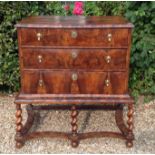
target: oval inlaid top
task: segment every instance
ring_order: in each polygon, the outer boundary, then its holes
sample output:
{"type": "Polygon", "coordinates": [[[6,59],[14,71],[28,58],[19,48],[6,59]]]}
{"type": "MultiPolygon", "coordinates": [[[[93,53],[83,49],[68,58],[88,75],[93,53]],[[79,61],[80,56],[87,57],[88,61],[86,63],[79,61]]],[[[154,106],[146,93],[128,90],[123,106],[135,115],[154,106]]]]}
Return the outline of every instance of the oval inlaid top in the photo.
{"type": "Polygon", "coordinates": [[[17,22],[16,27],[23,27],[42,28],[81,28],[118,28],[132,28],[133,26],[133,24],[128,21],[124,18],[120,16],[87,16],[89,17],[81,16],[33,16],[25,18],[18,23],[17,22]]]}

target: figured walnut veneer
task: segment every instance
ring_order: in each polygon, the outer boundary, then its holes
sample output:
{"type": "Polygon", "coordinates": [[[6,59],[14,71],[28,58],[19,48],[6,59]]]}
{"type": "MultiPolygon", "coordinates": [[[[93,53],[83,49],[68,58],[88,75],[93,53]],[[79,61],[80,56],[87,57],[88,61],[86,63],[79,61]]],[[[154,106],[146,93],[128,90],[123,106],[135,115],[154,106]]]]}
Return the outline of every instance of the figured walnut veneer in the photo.
{"type": "Polygon", "coordinates": [[[37,137],[56,137],[67,138],[70,140],[73,147],[77,147],[80,140],[88,138],[109,136],[112,137],[124,138],[128,147],[132,147],[134,138],[133,131],[133,105],[134,101],[130,96],[128,92],[129,65],[130,57],[131,35],[132,24],[122,17],[116,16],[87,17],[79,16],[71,17],[49,16],[38,16],[34,17],[29,17],[24,19],[16,25],[18,34],[18,40],[21,81],[21,89],[15,100],[17,110],[16,113],[16,147],[21,148],[26,140],[37,137]],[[88,110],[91,105],[91,109],[95,109],[100,103],[104,108],[109,107],[116,111],[115,119],[121,133],[109,132],[100,132],[78,133],[78,111],[82,108],[86,107],[88,110]],[[47,104],[53,107],[48,107],[47,110],[58,106],[58,108],[63,107],[71,110],[71,132],[67,133],[45,131],[47,132],[29,132],[34,120],[35,114],[35,110],[47,109],[43,104],[47,104]],[[22,113],[21,104],[28,104],[28,118],[26,124],[22,126],[22,113]],[[128,104],[128,119],[127,123],[128,127],[126,127],[123,121],[123,105],[128,104]]]}

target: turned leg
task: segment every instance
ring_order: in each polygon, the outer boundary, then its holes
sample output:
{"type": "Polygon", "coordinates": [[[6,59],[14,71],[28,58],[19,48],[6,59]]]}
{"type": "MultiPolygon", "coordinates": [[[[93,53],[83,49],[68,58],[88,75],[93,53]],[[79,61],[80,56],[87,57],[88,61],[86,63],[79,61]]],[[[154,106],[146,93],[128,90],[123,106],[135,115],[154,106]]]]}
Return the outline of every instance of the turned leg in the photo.
{"type": "Polygon", "coordinates": [[[129,103],[128,106],[128,113],[127,114],[128,118],[127,122],[128,126],[128,134],[126,138],[127,139],[126,143],[127,147],[132,147],[133,145],[134,136],[133,133],[133,114],[134,112],[133,107],[133,103],[129,103]]]}
{"type": "Polygon", "coordinates": [[[78,141],[77,128],[78,128],[77,124],[77,120],[78,112],[75,105],[74,104],[71,108],[71,117],[72,121],[71,119],[72,132],[72,136],[71,143],[72,147],[77,147],[79,143],[78,141]]]}
{"type": "Polygon", "coordinates": [[[24,144],[22,138],[22,132],[21,134],[22,130],[22,113],[21,104],[16,104],[16,134],[15,138],[16,142],[16,148],[21,148],[23,145],[24,144]]]}

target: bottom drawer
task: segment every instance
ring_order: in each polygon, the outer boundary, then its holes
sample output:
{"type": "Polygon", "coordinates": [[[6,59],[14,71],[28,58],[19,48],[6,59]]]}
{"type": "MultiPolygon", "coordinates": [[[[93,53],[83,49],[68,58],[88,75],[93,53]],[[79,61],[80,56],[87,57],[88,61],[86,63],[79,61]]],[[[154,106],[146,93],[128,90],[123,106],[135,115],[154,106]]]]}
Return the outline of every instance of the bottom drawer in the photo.
{"type": "Polygon", "coordinates": [[[22,73],[22,92],[28,94],[32,93],[33,94],[38,94],[42,93],[51,94],[68,94],[75,93],[73,89],[79,90],[75,92],[77,93],[84,94],[123,94],[127,92],[127,73],[125,72],[101,72],[71,71],[36,71],[24,70],[22,73]]]}

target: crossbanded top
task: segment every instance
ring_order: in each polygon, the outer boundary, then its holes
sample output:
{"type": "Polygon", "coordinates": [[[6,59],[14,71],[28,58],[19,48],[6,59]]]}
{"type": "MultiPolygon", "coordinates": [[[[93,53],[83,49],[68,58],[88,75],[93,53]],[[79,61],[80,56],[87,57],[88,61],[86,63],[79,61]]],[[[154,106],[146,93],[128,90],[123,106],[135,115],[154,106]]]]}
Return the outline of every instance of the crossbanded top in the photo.
{"type": "Polygon", "coordinates": [[[24,18],[14,26],[19,27],[41,28],[130,28],[134,27],[133,24],[128,21],[124,18],[120,16],[32,16],[24,18]]]}

